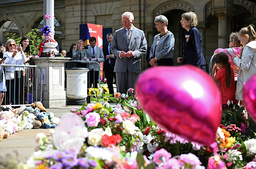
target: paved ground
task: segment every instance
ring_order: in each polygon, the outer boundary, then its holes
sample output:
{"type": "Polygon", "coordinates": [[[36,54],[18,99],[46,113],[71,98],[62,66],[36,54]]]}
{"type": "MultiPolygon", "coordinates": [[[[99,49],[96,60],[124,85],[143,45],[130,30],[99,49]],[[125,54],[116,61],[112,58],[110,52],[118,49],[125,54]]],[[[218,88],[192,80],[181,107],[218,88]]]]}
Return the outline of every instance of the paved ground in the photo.
{"type": "MultiPolygon", "coordinates": [[[[19,160],[23,162],[26,162],[27,160],[32,154],[33,153],[36,146],[35,137],[37,134],[38,133],[42,133],[49,134],[49,129],[33,129],[29,130],[24,130],[11,135],[10,135],[8,139],[3,139],[0,143],[0,156],[5,156],[6,154],[10,154],[14,155],[14,151],[17,151],[19,155],[19,160]]],[[[80,109],[82,107],[78,105],[79,106],[69,106],[62,108],[47,109],[48,112],[53,112],[56,117],[60,117],[64,114],[70,112],[71,109],[74,108],[80,109]]]]}

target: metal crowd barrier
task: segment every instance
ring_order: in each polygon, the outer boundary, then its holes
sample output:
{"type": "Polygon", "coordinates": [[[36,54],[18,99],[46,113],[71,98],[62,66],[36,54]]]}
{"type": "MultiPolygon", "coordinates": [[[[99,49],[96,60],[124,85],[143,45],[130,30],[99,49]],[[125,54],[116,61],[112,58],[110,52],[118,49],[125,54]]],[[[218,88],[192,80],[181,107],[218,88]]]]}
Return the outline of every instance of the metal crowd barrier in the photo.
{"type": "MultiPolygon", "coordinates": [[[[32,103],[38,101],[42,102],[42,85],[43,85],[42,81],[43,75],[42,71],[40,67],[36,65],[20,65],[2,64],[0,66],[4,71],[3,76],[3,80],[0,84],[0,89],[2,92],[4,85],[1,83],[5,83],[6,87],[6,91],[4,93],[4,98],[2,104],[3,105],[10,105],[14,106],[27,105],[32,103]],[[9,73],[6,70],[7,67],[14,67],[15,70],[17,67],[21,69],[21,71],[14,71],[13,73],[9,73]],[[36,69],[40,69],[37,72],[36,69]],[[38,72],[37,74],[35,73],[38,72]]],[[[0,102],[1,100],[2,95],[0,95],[0,102]]]]}

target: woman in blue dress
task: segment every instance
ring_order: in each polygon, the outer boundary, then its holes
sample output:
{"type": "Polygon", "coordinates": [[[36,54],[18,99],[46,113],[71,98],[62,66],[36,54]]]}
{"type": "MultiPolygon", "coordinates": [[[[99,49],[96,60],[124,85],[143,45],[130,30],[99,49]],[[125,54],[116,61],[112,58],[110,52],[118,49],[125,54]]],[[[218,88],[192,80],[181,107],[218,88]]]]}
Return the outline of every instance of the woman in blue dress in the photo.
{"type": "Polygon", "coordinates": [[[198,29],[196,28],[197,24],[197,17],[195,13],[193,12],[186,12],[181,15],[181,22],[180,20],[181,25],[185,30],[183,41],[183,55],[182,57],[178,57],[177,60],[178,63],[189,64],[202,68],[204,70],[206,70],[206,64],[205,59],[202,52],[202,37],[198,29]]]}

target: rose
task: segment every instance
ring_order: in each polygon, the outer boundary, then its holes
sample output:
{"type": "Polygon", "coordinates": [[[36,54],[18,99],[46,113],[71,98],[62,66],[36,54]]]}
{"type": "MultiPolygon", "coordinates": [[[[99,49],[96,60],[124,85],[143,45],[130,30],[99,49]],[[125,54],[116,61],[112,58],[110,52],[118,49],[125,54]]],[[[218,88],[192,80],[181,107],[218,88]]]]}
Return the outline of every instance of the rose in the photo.
{"type": "Polygon", "coordinates": [[[93,146],[101,145],[101,141],[102,137],[101,134],[98,134],[94,133],[90,135],[89,134],[88,140],[88,144],[92,145],[93,146]]]}
{"type": "Polygon", "coordinates": [[[118,91],[115,95],[115,98],[119,99],[121,97],[121,93],[119,92],[118,91]]]}
{"type": "Polygon", "coordinates": [[[100,115],[98,113],[92,112],[94,113],[90,113],[86,115],[86,122],[88,126],[93,126],[97,127],[100,120],[100,115]]]}
{"type": "Polygon", "coordinates": [[[123,127],[126,133],[130,134],[134,134],[135,133],[135,129],[136,127],[133,122],[132,122],[129,120],[125,120],[123,123],[123,127]]]}

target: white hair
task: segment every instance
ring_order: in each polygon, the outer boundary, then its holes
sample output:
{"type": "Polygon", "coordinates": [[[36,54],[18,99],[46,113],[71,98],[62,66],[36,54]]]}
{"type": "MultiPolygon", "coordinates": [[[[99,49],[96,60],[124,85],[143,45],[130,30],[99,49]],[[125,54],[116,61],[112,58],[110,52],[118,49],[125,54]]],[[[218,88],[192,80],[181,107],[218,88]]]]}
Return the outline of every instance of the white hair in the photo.
{"type": "Polygon", "coordinates": [[[128,16],[131,23],[134,19],[134,16],[132,12],[124,12],[122,15],[122,19],[124,16],[128,16]]]}

